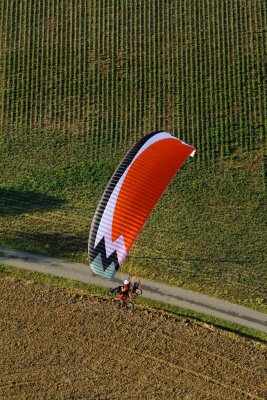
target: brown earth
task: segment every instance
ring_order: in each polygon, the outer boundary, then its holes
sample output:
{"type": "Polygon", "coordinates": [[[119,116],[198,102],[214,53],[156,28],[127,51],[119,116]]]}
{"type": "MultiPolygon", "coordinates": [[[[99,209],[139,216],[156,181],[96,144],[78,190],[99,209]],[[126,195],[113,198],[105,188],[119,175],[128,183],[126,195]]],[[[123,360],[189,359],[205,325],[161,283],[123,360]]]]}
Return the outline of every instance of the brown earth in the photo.
{"type": "Polygon", "coordinates": [[[266,348],[244,339],[188,319],[138,306],[133,314],[120,308],[119,301],[90,295],[80,290],[65,289],[33,282],[26,282],[1,278],[1,330],[0,367],[1,375],[0,398],[5,400],[10,399],[140,399],[194,399],[198,400],[205,399],[267,399],[267,375],[266,348]]]}

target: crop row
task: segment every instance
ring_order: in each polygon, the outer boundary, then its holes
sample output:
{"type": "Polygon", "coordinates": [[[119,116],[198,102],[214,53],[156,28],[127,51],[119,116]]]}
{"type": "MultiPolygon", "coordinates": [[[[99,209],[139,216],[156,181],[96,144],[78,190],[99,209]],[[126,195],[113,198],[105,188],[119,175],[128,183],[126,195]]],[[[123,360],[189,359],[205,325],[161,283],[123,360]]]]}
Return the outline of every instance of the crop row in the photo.
{"type": "Polygon", "coordinates": [[[198,148],[199,160],[214,160],[219,156],[229,155],[239,147],[244,150],[250,150],[266,140],[266,80],[264,66],[266,58],[266,9],[263,2],[255,0],[210,0],[185,2],[181,0],[176,2],[159,0],[119,1],[45,0],[38,2],[31,0],[3,0],[0,5],[1,71],[1,97],[0,122],[3,135],[11,135],[14,126],[65,132],[67,137],[77,136],[92,149],[92,155],[99,156],[107,142],[114,148],[123,146],[128,142],[132,143],[146,132],[163,129],[173,132],[198,148]]]}

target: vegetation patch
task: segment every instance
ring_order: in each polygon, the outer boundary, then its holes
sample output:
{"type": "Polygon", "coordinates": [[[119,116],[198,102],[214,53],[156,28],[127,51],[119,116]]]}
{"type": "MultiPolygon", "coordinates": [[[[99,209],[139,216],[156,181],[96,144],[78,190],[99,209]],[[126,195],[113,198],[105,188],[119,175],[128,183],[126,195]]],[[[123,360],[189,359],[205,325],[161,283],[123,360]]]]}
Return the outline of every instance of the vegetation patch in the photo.
{"type": "Polygon", "coordinates": [[[266,7],[259,0],[207,0],[201,3],[197,1],[146,1],[117,2],[64,0],[60,1],[6,0],[0,3],[0,227],[1,245],[84,262],[87,258],[87,238],[94,211],[103,191],[117,164],[132,145],[146,133],[158,130],[169,131],[197,148],[196,157],[185,164],[152,214],[130,254],[127,270],[139,270],[146,276],[216,296],[266,312],[267,293],[266,244],[266,148],[267,114],[265,69],[266,51],[266,7]]]}

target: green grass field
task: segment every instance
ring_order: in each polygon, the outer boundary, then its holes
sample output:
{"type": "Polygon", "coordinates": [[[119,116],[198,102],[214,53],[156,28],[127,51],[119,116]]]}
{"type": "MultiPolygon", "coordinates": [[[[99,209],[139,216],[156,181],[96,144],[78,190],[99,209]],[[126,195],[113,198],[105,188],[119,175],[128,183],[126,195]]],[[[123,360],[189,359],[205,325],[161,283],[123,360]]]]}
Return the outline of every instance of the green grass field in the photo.
{"type": "Polygon", "coordinates": [[[0,5],[0,166],[0,219],[1,245],[33,251],[86,262],[88,232],[94,211],[103,190],[120,159],[141,136],[155,130],[166,130],[197,147],[195,160],[189,160],[174,180],[156,208],[131,252],[125,270],[133,270],[147,276],[235,301],[267,312],[267,298],[266,159],[267,99],[266,92],[266,39],[267,11],[263,2],[256,0],[150,1],[146,0],[120,1],[45,0],[38,2],[31,0],[3,0],[0,5]]]}

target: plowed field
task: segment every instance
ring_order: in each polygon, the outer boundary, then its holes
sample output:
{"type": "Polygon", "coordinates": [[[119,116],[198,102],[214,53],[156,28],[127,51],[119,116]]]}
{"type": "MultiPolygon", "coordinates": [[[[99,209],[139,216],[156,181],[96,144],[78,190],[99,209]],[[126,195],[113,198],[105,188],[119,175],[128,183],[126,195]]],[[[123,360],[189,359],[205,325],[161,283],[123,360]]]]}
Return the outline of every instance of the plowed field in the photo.
{"type": "Polygon", "coordinates": [[[1,282],[1,334],[2,342],[0,352],[1,385],[0,392],[0,399],[150,399],[211,399],[267,399],[267,374],[266,351],[252,342],[235,337],[191,320],[138,306],[133,314],[121,309],[117,301],[89,295],[79,290],[60,288],[32,282],[25,282],[3,278],[1,282]]]}

